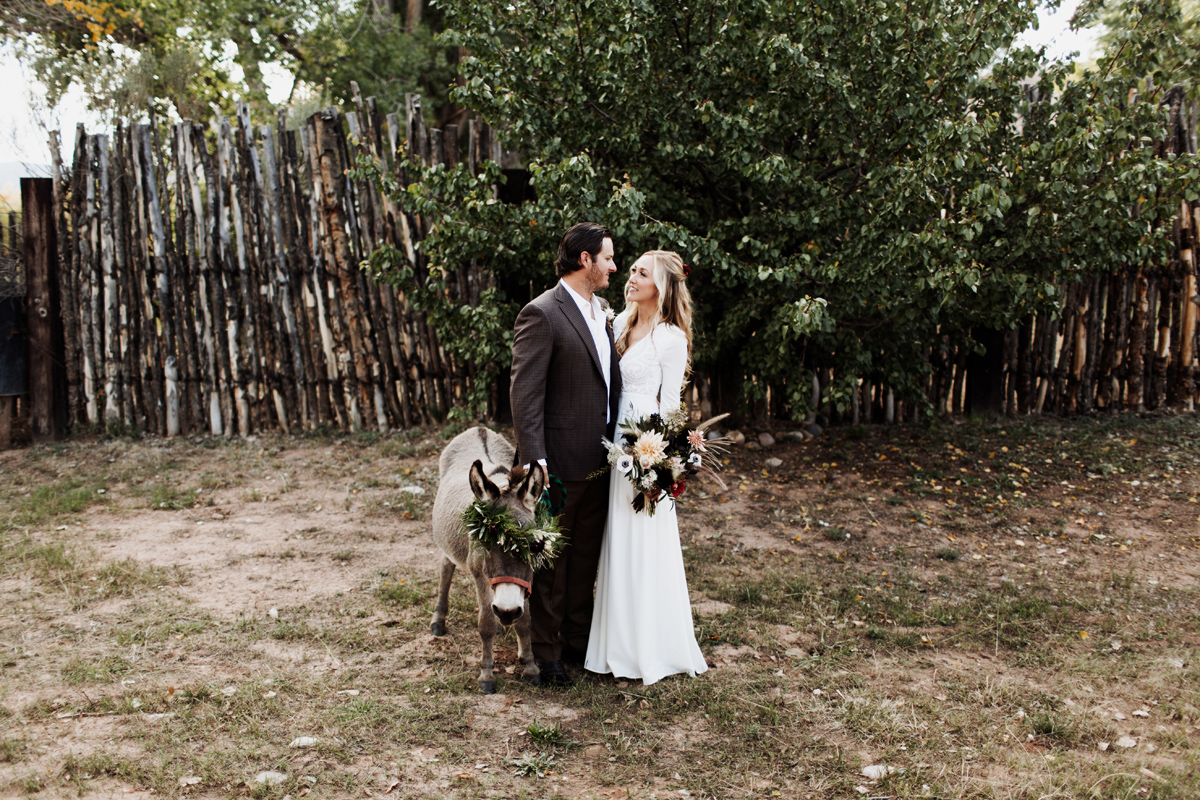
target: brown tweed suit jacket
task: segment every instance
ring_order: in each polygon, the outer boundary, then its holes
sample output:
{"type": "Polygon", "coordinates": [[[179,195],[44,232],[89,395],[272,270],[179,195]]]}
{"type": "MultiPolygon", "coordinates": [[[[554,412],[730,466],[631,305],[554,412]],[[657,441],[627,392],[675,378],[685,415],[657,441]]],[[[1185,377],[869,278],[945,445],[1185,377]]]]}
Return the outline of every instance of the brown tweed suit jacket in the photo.
{"type": "Polygon", "coordinates": [[[606,436],[611,439],[617,414],[621,383],[617,351],[612,345],[612,328],[608,326],[610,349],[610,387],[607,391],[595,343],[580,310],[561,282],[526,305],[516,319],[510,391],[519,463],[533,463],[544,457],[551,473],[565,481],[581,481],[605,465],[606,455],[601,439],[606,436]]]}

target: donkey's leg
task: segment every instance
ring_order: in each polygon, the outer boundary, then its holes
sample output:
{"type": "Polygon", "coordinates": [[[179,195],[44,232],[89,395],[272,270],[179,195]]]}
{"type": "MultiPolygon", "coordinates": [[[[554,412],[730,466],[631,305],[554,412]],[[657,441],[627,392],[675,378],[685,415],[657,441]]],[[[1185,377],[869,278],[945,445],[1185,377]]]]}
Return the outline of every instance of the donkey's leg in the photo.
{"type": "Polygon", "coordinates": [[[528,683],[535,686],[540,684],[540,672],[533,655],[531,643],[531,617],[528,598],[526,598],[524,611],[515,624],[518,643],[518,655],[523,666],[522,677],[528,683]]]}
{"type": "Polygon", "coordinates": [[[446,636],[446,628],[445,621],[448,611],[448,595],[455,569],[455,563],[449,558],[444,556],[440,581],[439,591],[431,626],[431,632],[436,636],[446,636]]]}
{"type": "Polygon", "coordinates": [[[492,608],[492,590],[487,577],[481,574],[474,574],[479,610],[478,628],[482,644],[482,656],[480,668],[479,683],[482,692],[488,695],[495,692],[493,643],[499,625],[492,608]]]}

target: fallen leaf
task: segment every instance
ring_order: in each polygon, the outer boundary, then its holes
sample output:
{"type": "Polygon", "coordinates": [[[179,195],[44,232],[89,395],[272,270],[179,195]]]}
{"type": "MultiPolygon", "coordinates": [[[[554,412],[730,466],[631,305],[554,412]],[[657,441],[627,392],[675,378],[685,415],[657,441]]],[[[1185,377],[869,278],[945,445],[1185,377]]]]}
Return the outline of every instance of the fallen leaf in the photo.
{"type": "Polygon", "coordinates": [[[182,787],[199,784],[201,782],[202,778],[198,776],[187,776],[179,779],[178,783],[182,787]]]}

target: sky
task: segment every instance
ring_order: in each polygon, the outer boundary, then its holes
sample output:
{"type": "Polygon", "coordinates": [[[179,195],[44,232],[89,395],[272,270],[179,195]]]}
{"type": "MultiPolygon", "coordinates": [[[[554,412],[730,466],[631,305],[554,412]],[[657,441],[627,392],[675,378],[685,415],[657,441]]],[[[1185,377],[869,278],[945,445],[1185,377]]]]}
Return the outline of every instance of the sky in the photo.
{"type": "MultiPolygon", "coordinates": [[[[0,111],[0,163],[17,162],[25,166],[27,175],[47,175],[50,161],[47,131],[55,129],[65,132],[63,138],[70,144],[76,123],[83,122],[90,131],[99,128],[99,121],[96,115],[88,111],[82,93],[73,88],[56,109],[49,109],[45,106],[43,89],[17,61],[10,46],[0,43],[0,111]]],[[[1095,31],[1070,32],[1068,23],[1080,0],[1065,0],[1055,13],[1043,12],[1039,31],[1028,31],[1022,42],[1036,46],[1045,45],[1050,58],[1060,58],[1078,50],[1085,59],[1090,55],[1099,34],[1095,31]]],[[[0,173],[0,192],[10,179],[9,175],[0,173]]],[[[70,153],[63,154],[69,161],[70,153]]]]}

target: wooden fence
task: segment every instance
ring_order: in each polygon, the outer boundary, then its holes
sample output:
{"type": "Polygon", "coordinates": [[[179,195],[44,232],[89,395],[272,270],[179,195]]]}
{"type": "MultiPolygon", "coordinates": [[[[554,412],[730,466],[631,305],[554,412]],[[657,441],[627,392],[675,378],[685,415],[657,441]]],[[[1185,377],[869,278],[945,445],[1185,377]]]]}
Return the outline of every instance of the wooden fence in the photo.
{"type": "MultiPolygon", "coordinates": [[[[998,357],[975,362],[977,368],[1004,372],[995,385],[1004,397],[997,406],[1010,416],[1048,412],[1064,414],[1087,413],[1097,410],[1143,410],[1174,407],[1193,412],[1198,398],[1198,314],[1200,303],[1197,286],[1196,240],[1200,222],[1200,204],[1180,198],[1172,232],[1173,252],[1165,261],[1090,277],[1081,282],[1066,285],[1059,314],[1027,317],[1017,328],[988,343],[998,357]]],[[[1197,102],[1188,100],[1181,86],[1167,92],[1162,105],[1168,120],[1168,137],[1154,145],[1157,156],[1197,153],[1197,102]]],[[[960,348],[937,366],[928,393],[936,406],[952,414],[964,409],[962,375],[968,372],[968,355],[960,348]]]]}
{"type": "Polygon", "coordinates": [[[397,289],[368,280],[358,265],[376,246],[386,242],[405,252],[420,275],[422,219],[400,211],[370,183],[346,175],[360,149],[382,160],[387,168],[402,173],[405,162],[396,158],[400,141],[421,143],[410,150],[426,163],[476,163],[504,157],[486,125],[472,121],[465,129],[425,130],[415,94],[400,113],[386,114],[356,94],[356,109],[343,116],[332,108],[310,116],[300,131],[285,129],[282,113],[276,126],[252,127],[247,107],[240,106],[235,120],[220,117],[209,130],[186,120],[161,131],[155,124],[118,125],[112,136],[76,130],[73,168],[66,178],[52,135],[68,370],[69,404],[74,422],[122,424],[166,435],[199,432],[247,434],[264,429],[382,429],[439,420],[464,397],[471,375],[439,346],[438,334],[397,289]]]}
{"type": "MultiPolygon", "coordinates": [[[[310,116],[299,131],[286,129],[283,120],[255,128],[245,107],[207,127],[194,124],[117,126],[112,136],[76,130],[73,169],[64,171],[57,135],[51,136],[70,420],[91,425],[123,425],[166,435],[200,432],[244,435],[263,429],[385,429],[437,421],[464,399],[473,379],[471,365],[456,363],[439,344],[437,332],[398,289],[370,281],[357,265],[383,242],[403,251],[419,276],[424,220],[398,209],[370,183],[346,176],[360,148],[403,177],[400,143],[425,164],[467,162],[471,169],[489,158],[516,167],[484,124],[426,130],[417,96],[409,96],[405,109],[389,115],[356,94],[354,109],[345,115],[331,109],[310,116]]],[[[1097,409],[1142,409],[1172,405],[1193,409],[1196,398],[1197,298],[1194,246],[1198,206],[1181,201],[1175,229],[1175,254],[1167,261],[1066,286],[1062,313],[1028,318],[1014,331],[983,334],[990,356],[978,360],[956,342],[931,347],[927,398],[942,414],[981,410],[971,387],[992,387],[991,408],[1013,413],[1085,413],[1097,409]]],[[[827,414],[847,422],[906,419],[920,404],[900,401],[884,384],[863,378],[848,412],[827,414]]],[[[1178,90],[1167,95],[1173,136],[1159,145],[1161,152],[1195,152],[1195,109],[1178,90]]],[[[735,410],[742,374],[718,380],[696,373],[693,397],[712,411],[735,410]]],[[[473,304],[491,279],[485,268],[469,267],[450,282],[457,301],[473,304]]],[[[781,410],[786,387],[771,387],[770,399],[750,412],[764,426],[781,410]]],[[[817,372],[816,395],[837,376],[817,372]]],[[[495,413],[502,387],[491,387],[495,413]]]]}

